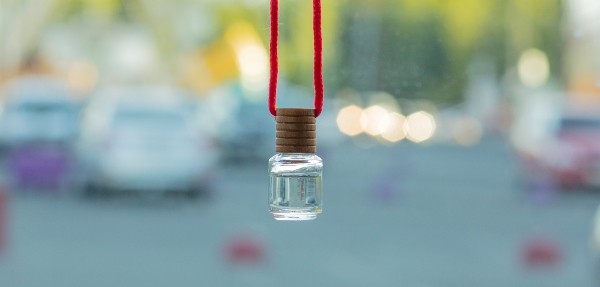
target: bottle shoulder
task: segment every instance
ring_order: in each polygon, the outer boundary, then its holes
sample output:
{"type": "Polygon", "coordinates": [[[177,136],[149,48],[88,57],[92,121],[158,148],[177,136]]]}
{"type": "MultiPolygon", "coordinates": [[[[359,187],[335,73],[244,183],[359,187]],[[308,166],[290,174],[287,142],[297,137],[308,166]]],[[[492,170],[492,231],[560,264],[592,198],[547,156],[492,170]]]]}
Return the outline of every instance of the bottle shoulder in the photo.
{"type": "Polygon", "coordinates": [[[322,163],[322,159],[318,156],[315,154],[292,153],[291,153],[280,153],[275,155],[268,161],[271,162],[305,162],[322,163]]]}
{"type": "Polygon", "coordinates": [[[276,174],[285,174],[300,175],[307,176],[305,175],[317,176],[321,174],[323,166],[322,159],[314,154],[277,154],[270,159],[269,164],[269,173],[276,174]]]}

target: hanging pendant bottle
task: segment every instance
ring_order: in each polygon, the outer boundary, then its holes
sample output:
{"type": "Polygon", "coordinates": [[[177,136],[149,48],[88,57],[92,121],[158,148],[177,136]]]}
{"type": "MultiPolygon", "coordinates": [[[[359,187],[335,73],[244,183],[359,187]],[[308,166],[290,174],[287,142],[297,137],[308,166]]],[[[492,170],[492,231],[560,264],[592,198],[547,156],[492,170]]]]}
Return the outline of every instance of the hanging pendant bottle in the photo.
{"type": "Polygon", "coordinates": [[[277,220],[311,220],[316,218],[317,214],[322,212],[322,160],[316,154],[316,126],[315,109],[277,109],[276,125],[276,155],[269,160],[269,210],[277,220]]]}

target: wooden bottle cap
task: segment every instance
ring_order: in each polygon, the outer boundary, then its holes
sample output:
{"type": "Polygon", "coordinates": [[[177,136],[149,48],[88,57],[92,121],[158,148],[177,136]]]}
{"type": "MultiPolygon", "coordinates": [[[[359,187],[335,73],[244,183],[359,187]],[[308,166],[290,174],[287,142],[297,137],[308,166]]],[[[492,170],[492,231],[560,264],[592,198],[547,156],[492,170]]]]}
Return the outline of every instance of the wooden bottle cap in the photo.
{"type": "Polygon", "coordinates": [[[284,124],[286,123],[280,124],[278,123],[276,126],[276,130],[279,131],[316,131],[316,124],[284,124]]]}
{"type": "Polygon", "coordinates": [[[276,125],[276,152],[285,153],[316,153],[316,124],[315,109],[289,109],[277,109],[277,116],[275,117],[276,125]]]}
{"type": "Polygon", "coordinates": [[[317,119],[313,116],[277,116],[274,120],[278,123],[296,123],[315,124],[317,119]]]}
{"type": "Polygon", "coordinates": [[[277,131],[276,133],[276,137],[279,138],[294,139],[292,138],[309,139],[315,139],[316,137],[316,132],[314,131],[300,131],[296,132],[288,131],[277,131]]]}
{"type": "Polygon", "coordinates": [[[276,145],[280,145],[284,146],[288,145],[307,146],[316,146],[316,139],[295,139],[281,138],[277,138],[276,141],[276,145]]]}

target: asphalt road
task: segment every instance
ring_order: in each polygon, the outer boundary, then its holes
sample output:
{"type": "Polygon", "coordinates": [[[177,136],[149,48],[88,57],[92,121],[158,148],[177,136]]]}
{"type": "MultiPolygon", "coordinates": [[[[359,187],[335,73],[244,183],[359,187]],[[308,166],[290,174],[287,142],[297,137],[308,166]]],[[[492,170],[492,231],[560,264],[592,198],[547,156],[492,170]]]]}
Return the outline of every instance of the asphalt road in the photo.
{"type": "Polygon", "coordinates": [[[398,286],[416,287],[447,286],[473,287],[540,286],[594,286],[595,260],[589,241],[593,215],[600,201],[600,192],[587,191],[556,195],[543,202],[533,201],[517,183],[518,167],[507,145],[499,140],[486,140],[476,147],[422,146],[406,143],[395,146],[360,149],[349,143],[320,151],[325,162],[324,183],[324,212],[312,222],[276,222],[266,210],[267,158],[243,164],[227,164],[218,168],[213,197],[192,202],[173,199],[159,202],[127,198],[115,198],[91,201],[71,196],[11,196],[8,207],[7,245],[0,258],[0,287],[41,286],[79,287],[112,286],[398,286]],[[527,266],[522,255],[525,244],[530,238],[545,238],[556,244],[556,264],[552,266],[527,266]],[[227,254],[231,245],[241,248],[232,259],[227,254]]]}

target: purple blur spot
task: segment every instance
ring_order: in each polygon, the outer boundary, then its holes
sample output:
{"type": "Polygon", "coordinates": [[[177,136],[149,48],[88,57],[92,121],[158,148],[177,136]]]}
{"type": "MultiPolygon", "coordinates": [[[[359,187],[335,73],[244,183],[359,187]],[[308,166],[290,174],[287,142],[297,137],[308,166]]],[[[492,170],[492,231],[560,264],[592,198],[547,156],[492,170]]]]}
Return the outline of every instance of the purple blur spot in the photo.
{"type": "Polygon", "coordinates": [[[372,199],[378,202],[383,203],[388,203],[395,199],[396,193],[395,182],[392,180],[381,178],[376,180],[370,189],[371,191],[371,195],[372,199]]]}
{"type": "Polygon", "coordinates": [[[70,166],[70,161],[69,154],[65,149],[53,147],[43,146],[35,146],[15,148],[9,155],[9,169],[15,181],[18,186],[53,188],[58,188],[67,178],[70,166]]]}
{"type": "Polygon", "coordinates": [[[528,183],[527,188],[528,199],[534,204],[539,205],[544,205],[552,203],[556,198],[558,194],[558,188],[556,182],[552,178],[545,176],[536,176],[528,183]]]}

